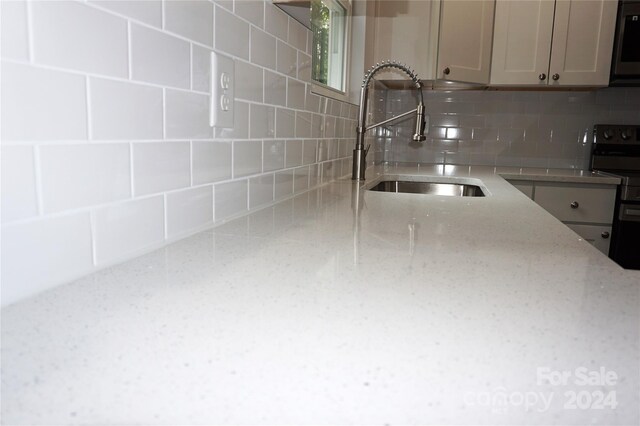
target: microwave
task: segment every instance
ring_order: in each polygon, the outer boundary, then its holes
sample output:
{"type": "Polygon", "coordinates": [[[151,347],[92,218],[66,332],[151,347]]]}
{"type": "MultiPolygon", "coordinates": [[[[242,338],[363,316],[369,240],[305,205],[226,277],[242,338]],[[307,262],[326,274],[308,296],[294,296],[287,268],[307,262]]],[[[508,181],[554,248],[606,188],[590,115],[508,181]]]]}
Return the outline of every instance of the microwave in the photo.
{"type": "Polygon", "coordinates": [[[618,6],[618,10],[612,62],[610,84],[612,86],[640,86],[640,0],[621,0],[618,6]]]}

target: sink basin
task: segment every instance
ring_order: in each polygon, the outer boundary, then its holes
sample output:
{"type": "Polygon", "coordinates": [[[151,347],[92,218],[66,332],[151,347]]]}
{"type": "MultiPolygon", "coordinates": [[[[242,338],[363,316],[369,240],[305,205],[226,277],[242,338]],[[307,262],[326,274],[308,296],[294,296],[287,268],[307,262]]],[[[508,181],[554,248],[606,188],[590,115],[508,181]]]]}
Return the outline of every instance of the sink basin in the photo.
{"type": "Polygon", "coordinates": [[[433,195],[454,196],[463,197],[467,196],[476,197],[481,197],[486,196],[479,186],[470,184],[455,183],[422,182],[412,181],[384,180],[368,190],[383,192],[408,193],[433,195]]]}

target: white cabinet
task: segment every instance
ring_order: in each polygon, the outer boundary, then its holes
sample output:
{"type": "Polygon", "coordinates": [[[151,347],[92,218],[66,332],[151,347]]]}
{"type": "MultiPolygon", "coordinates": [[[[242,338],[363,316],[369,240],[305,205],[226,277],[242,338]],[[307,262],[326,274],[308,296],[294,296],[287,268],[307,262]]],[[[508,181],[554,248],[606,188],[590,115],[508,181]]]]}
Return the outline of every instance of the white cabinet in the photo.
{"type": "MultiPolygon", "coordinates": [[[[376,0],[374,22],[372,34],[367,34],[367,40],[373,43],[373,53],[365,61],[367,68],[380,61],[391,59],[405,63],[414,69],[422,80],[442,79],[456,81],[487,84],[489,80],[493,26],[494,0],[376,0]]],[[[386,80],[407,78],[392,71],[381,74],[376,78],[386,80]]]]}
{"type": "Polygon", "coordinates": [[[610,236],[616,197],[616,185],[611,185],[543,182],[539,181],[509,180],[510,183],[531,198],[542,207],[603,253],[608,255],[610,240],[610,236]]]}
{"type": "Polygon", "coordinates": [[[494,35],[490,83],[494,85],[570,86],[604,86],[608,85],[616,17],[617,0],[496,0],[494,35]]]}
{"type": "MultiPolygon", "coordinates": [[[[406,64],[416,71],[421,80],[431,80],[435,78],[436,62],[440,8],[440,0],[417,1],[407,0],[376,0],[375,5],[373,34],[366,37],[373,42],[373,56],[368,62],[369,67],[374,64],[386,60],[396,60],[406,64]]],[[[380,73],[376,78],[385,80],[406,79],[404,75],[393,71],[380,73]]]]}
{"type": "Polygon", "coordinates": [[[440,29],[439,36],[437,78],[445,80],[489,84],[495,0],[444,0],[441,7],[440,29]]]}

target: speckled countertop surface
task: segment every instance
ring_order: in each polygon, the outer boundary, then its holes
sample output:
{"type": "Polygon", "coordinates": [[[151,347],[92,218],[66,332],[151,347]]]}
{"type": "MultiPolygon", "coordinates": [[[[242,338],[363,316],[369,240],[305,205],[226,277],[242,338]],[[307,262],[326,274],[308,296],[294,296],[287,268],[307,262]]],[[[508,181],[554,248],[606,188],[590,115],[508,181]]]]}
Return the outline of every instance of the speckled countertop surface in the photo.
{"type": "Polygon", "coordinates": [[[448,176],[481,180],[490,196],[460,198],[369,192],[344,179],[202,233],[142,257],[92,275],[2,310],[2,421],[7,424],[633,424],[639,424],[640,275],[623,270],[502,179],[494,169],[476,168],[369,169],[370,186],[378,174],[448,176]],[[588,385],[581,379],[596,376],[588,385]]]}

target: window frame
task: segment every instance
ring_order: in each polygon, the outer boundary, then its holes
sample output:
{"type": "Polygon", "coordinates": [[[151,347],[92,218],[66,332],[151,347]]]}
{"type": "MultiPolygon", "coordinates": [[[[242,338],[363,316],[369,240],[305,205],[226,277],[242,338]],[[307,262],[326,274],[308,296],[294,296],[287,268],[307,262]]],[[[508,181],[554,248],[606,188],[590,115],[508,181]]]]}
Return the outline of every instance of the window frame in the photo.
{"type": "MultiPolygon", "coordinates": [[[[352,0],[329,0],[338,4],[345,9],[345,31],[343,51],[343,72],[342,77],[344,90],[340,90],[324,84],[313,79],[313,74],[310,78],[311,84],[311,92],[315,94],[327,97],[346,102],[349,102],[349,92],[351,45],[352,13],[352,0]]],[[[312,39],[312,46],[316,45],[312,39]]]]}

